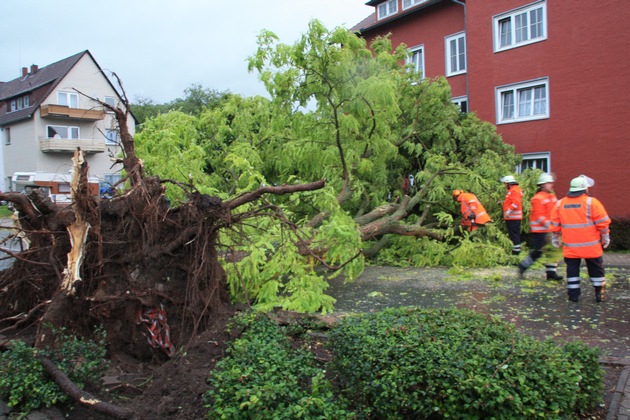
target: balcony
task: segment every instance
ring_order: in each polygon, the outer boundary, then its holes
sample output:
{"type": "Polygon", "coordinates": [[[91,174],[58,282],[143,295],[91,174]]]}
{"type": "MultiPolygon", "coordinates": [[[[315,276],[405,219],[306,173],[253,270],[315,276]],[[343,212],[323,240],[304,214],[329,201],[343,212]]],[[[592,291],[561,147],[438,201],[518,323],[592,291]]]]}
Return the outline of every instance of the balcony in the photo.
{"type": "Polygon", "coordinates": [[[46,138],[40,138],[40,148],[43,153],[73,153],[78,147],[86,153],[101,153],[106,151],[105,139],[68,139],[46,138]]]}
{"type": "Polygon", "coordinates": [[[105,115],[105,111],[93,109],[72,108],[63,105],[47,104],[40,107],[40,114],[41,118],[54,119],[66,119],[86,121],[93,121],[102,120],[105,115]]]}

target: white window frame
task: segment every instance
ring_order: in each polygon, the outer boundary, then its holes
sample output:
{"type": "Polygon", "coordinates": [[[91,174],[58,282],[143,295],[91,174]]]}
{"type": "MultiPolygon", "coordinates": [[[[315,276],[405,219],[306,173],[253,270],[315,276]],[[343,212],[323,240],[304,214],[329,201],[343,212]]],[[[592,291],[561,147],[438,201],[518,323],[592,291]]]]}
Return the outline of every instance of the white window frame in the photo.
{"type": "Polygon", "coordinates": [[[387,0],[377,6],[378,20],[384,19],[397,13],[398,11],[398,0],[387,0]]]}
{"type": "Polygon", "coordinates": [[[11,136],[10,127],[4,127],[3,130],[4,144],[7,145],[11,145],[11,136]]]}
{"type": "Polygon", "coordinates": [[[10,104],[10,112],[15,112],[17,109],[17,100],[12,100],[10,104]]]}
{"type": "Polygon", "coordinates": [[[547,6],[546,1],[538,1],[527,6],[499,15],[493,17],[493,26],[494,52],[498,52],[526,45],[543,41],[547,39],[547,6]],[[533,16],[539,19],[534,27],[530,22],[533,16]],[[521,22],[523,17],[526,19],[526,26],[516,27],[521,22]],[[501,39],[506,36],[510,37],[507,40],[501,39]],[[503,28],[508,30],[502,33],[503,28]],[[521,38],[517,40],[517,35],[521,38]]]}
{"type": "Polygon", "coordinates": [[[521,164],[517,165],[516,170],[517,174],[521,174],[527,169],[532,168],[539,169],[547,173],[551,173],[551,165],[550,152],[540,152],[536,153],[526,153],[522,154],[522,159],[521,164]],[[545,161],[539,168],[537,161],[545,161]],[[525,162],[533,162],[533,164],[525,164],[525,162]],[[544,167],[546,162],[546,168],[544,167]]]}
{"type": "Polygon", "coordinates": [[[79,108],[79,95],[76,93],[67,92],[61,91],[57,91],[57,97],[58,105],[67,106],[71,108],[79,108]]]}
{"type": "Polygon", "coordinates": [[[106,145],[117,145],[119,144],[118,139],[118,131],[114,129],[106,129],[106,136],[105,134],[106,140],[106,145]]]}
{"type": "Polygon", "coordinates": [[[56,137],[50,137],[49,131],[56,128],[61,129],[65,129],[66,133],[65,132],[65,137],[58,133],[60,139],[76,140],[80,139],[80,128],[75,126],[53,125],[46,125],[46,132],[47,138],[54,139],[56,137]]]}
{"type": "Polygon", "coordinates": [[[467,66],[466,47],[466,39],[465,32],[459,33],[445,37],[445,46],[446,72],[446,76],[452,76],[466,73],[467,66]],[[453,60],[455,60],[457,68],[453,68],[453,60]]]}
{"type": "Polygon", "coordinates": [[[457,97],[451,98],[451,102],[457,105],[462,113],[467,113],[469,112],[469,108],[468,97],[466,96],[459,96],[461,97],[457,97]],[[463,105],[465,102],[465,110],[463,109],[463,105]]]}
{"type": "Polygon", "coordinates": [[[402,9],[405,10],[414,6],[423,3],[425,3],[429,0],[403,0],[402,5],[402,9]]]}
{"type": "Polygon", "coordinates": [[[424,79],[426,73],[425,62],[424,45],[419,45],[408,49],[409,54],[406,61],[408,65],[412,66],[415,71],[421,72],[421,79],[424,79]],[[420,57],[421,64],[419,64],[415,57],[420,57]]]}
{"type": "Polygon", "coordinates": [[[496,117],[496,125],[503,124],[544,119],[549,118],[550,111],[549,96],[549,83],[548,78],[542,78],[530,81],[495,88],[496,117]],[[511,113],[505,113],[509,110],[511,113]]]}
{"type": "Polygon", "coordinates": [[[103,102],[113,107],[116,107],[116,104],[117,98],[112,96],[105,96],[103,102]]]}

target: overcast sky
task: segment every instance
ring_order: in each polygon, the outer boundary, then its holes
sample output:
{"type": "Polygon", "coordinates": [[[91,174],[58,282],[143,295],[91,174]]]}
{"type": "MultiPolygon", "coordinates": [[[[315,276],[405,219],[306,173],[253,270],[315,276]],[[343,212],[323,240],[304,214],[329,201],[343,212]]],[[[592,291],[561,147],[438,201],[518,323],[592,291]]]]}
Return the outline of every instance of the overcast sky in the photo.
{"type": "Polygon", "coordinates": [[[350,28],[373,12],[373,8],[365,5],[367,0],[173,0],[0,0],[0,19],[2,31],[0,38],[0,81],[9,81],[21,76],[21,68],[36,64],[41,67],[88,49],[102,68],[116,73],[122,80],[128,96],[133,102],[138,98],[148,98],[160,104],[184,96],[183,91],[193,83],[199,83],[204,87],[248,96],[266,94],[255,73],[248,74],[246,59],[256,51],[256,38],[264,28],[278,35],[282,43],[292,44],[302,34],[306,32],[310,19],[318,19],[329,29],[341,26],[350,28]]]}

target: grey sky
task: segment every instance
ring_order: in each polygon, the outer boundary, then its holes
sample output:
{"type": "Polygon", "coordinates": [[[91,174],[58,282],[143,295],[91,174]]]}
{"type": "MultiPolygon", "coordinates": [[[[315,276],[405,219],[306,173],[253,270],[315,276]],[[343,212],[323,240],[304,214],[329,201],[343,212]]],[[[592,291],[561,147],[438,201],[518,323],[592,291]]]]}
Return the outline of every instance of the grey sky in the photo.
{"type": "Polygon", "coordinates": [[[160,104],[182,96],[184,89],[196,82],[207,88],[229,91],[247,96],[266,93],[256,75],[248,73],[246,59],[256,51],[256,37],[264,28],[275,32],[283,43],[292,43],[307,30],[308,21],[318,19],[329,29],[339,26],[351,27],[370,14],[374,8],[365,5],[367,0],[182,0],[176,1],[154,0],[0,0],[0,18],[3,34],[0,38],[0,81],[10,81],[20,76],[21,68],[34,64],[44,66],[84,50],[89,50],[103,69],[115,72],[122,80],[129,98],[133,101],[140,97],[149,98],[160,104]]]}

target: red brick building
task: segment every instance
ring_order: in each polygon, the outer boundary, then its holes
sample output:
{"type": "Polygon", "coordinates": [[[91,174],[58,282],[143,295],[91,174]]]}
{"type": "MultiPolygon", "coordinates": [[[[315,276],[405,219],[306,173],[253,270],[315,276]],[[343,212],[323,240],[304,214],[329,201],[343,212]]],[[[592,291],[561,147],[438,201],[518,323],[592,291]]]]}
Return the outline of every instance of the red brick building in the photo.
{"type": "Polygon", "coordinates": [[[412,54],[410,59],[427,77],[446,76],[452,88],[453,99],[467,111],[474,112],[482,119],[493,123],[506,142],[514,145],[524,159],[517,172],[527,167],[536,167],[557,176],[556,189],[560,198],[566,194],[570,179],[584,173],[597,181],[591,192],[603,202],[612,217],[630,217],[630,201],[623,192],[630,183],[630,109],[625,106],[625,95],[630,94],[630,41],[628,34],[630,18],[630,0],[612,0],[602,2],[563,0],[371,0],[365,4],[374,8],[374,13],[351,29],[370,41],[377,36],[389,34],[394,47],[404,42],[412,54]]]}

